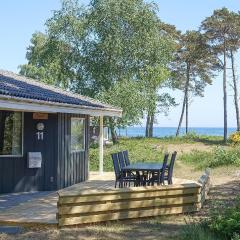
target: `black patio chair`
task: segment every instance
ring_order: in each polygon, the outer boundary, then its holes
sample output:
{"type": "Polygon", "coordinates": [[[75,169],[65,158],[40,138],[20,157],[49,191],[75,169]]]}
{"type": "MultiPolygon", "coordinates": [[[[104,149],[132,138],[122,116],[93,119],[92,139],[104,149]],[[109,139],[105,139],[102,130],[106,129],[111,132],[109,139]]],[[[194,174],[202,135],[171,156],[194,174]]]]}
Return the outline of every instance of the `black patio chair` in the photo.
{"type": "MultiPolygon", "coordinates": [[[[126,166],[130,165],[129,154],[128,155],[128,150],[126,150],[122,152],[125,160],[125,164],[126,166]]],[[[139,178],[140,176],[140,174],[137,170],[136,174],[139,178]]]]}
{"type": "Polygon", "coordinates": [[[161,173],[157,172],[153,172],[150,178],[149,179],[148,183],[154,185],[154,183],[157,183],[164,184],[166,169],[167,171],[167,166],[169,154],[167,152],[164,156],[164,158],[161,171],[159,172],[161,173]]]}
{"type": "Polygon", "coordinates": [[[126,166],[130,165],[130,162],[128,152],[126,149],[124,152],[123,150],[123,153],[125,161],[126,166]]]}
{"type": "Polygon", "coordinates": [[[111,154],[112,160],[113,160],[113,164],[115,175],[115,189],[117,185],[117,183],[119,183],[119,188],[121,185],[121,188],[123,183],[122,178],[122,176],[119,164],[118,155],[117,153],[113,153],[115,154],[111,154]]]}
{"type": "Polygon", "coordinates": [[[123,172],[121,166],[123,167],[125,165],[122,165],[121,161],[118,157],[122,155],[118,153],[115,153],[111,155],[112,157],[113,163],[115,174],[115,189],[119,181],[119,187],[127,186],[127,184],[128,182],[130,187],[130,183],[133,182],[135,187],[137,185],[137,181],[138,181],[135,175],[130,175],[123,172]]]}
{"type": "Polygon", "coordinates": [[[174,151],[171,157],[171,160],[166,172],[167,172],[167,175],[164,177],[165,178],[163,179],[168,181],[168,184],[172,184],[173,183],[172,181],[173,171],[174,165],[176,158],[177,153],[178,152],[174,151]]]}
{"type": "Polygon", "coordinates": [[[124,157],[123,152],[118,152],[117,155],[118,155],[119,163],[121,170],[126,166],[124,157]]]}
{"type": "Polygon", "coordinates": [[[169,154],[168,153],[164,155],[164,157],[162,169],[160,175],[160,184],[164,184],[165,175],[166,173],[168,160],[169,154]]]}
{"type": "Polygon", "coordinates": [[[137,176],[130,171],[123,171],[123,169],[126,165],[127,167],[126,161],[124,156],[124,152],[120,152],[116,153],[118,154],[119,163],[120,167],[123,177],[126,177],[127,178],[125,182],[125,186],[126,185],[128,181],[130,187],[131,183],[130,185],[131,181],[132,183],[132,179],[135,179],[136,181],[137,177],[137,176]]]}

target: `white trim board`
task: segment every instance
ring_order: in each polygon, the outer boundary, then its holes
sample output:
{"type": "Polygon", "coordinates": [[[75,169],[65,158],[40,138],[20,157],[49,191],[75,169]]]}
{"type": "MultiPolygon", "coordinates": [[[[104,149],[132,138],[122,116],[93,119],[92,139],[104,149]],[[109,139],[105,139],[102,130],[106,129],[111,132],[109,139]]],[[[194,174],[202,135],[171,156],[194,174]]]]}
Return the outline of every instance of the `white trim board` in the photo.
{"type": "Polygon", "coordinates": [[[34,112],[61,113],[69,113],[82,114],[94,116],[103,116],[120,117],[122,116],[122,112],[121,110],[93,108],[85,106],[81,106],[64,104],[63,105],[57,104],[46,103],[38,102],[22,101],[9,98],[10,99],[0,99],[0,109],[5,110],[11,110],[29,112],[34,112]]]}

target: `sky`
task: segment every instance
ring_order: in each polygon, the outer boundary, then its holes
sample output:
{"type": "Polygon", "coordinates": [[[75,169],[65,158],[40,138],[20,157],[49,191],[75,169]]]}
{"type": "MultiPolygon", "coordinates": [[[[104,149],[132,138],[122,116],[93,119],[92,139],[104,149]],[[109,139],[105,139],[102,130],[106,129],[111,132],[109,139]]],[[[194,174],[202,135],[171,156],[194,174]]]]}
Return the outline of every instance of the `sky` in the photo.
{"type": "MultiPolygon", "coordinates": [[[[60,9],[61,4],[61,0],[40,0],[36,1],[30,0],[2,0],[0,4],[0,69],[18,72],[19,70],[18,65],[26,63],[26,50],[29,45],[32,34],[37,31],[44,31],[45,27],[44,23],[48,18],[52,16],[54,10],[60,9]]],[[[159,8],[159,16],[162,21],[175,25],[180,31],[193,30],[197,30],[203,19],[211,15],[215,9],[226,7],[233,11],[240,11],[240,0],[203,0],[199,1],[189,0],[155,0],[159,8]]],[[[223,127],[223,108],[222,73],[213,80],[213,85],[206,87],[204,97],[193,98],[189,110],[189,123],[190,127],[223,127]]],[[[172,95],[180,105],[170,110],[169,114],[166,118],[163,114],[158,117],[156,125],[166,127],[176,127],[180,116],[183,93],[179,91],[171,91],[172,95]]],[[[233,101],[233,95],[230,84],[231,80],[231,74],[228,69],[229,82],[228,87],[228,127],[236,127],[235,112],[233,101]]],[[[87,4],[89,0],[79,0],[83,4],[87,4]]]]}

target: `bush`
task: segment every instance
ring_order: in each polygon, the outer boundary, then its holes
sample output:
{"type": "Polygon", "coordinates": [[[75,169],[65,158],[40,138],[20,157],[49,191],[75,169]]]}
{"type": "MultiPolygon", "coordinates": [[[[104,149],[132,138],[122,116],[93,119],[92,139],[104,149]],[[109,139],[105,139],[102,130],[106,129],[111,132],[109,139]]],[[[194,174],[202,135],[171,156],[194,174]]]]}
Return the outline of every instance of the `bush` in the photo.
{"type": "Polygon", "coordinates": [[[207,167],[208,167],[210,161],[212,161],[213,156],[212,152],[209,152],[203,151],[194,150],[190,153],[181,154],[180,159],[186,163],[194,165],[196,169],[203,169],[207,167]]]}
{"type": "Polygon", "coordinates": [[[204,151],[193,151],[190,153],[184,154],[179,158],[182,160],[187,163],[194,164],[197,170],[198,169],[203,169],[208,167],[213,168],[226,165],[231,165],[240,166],[240,146],[238,146],[231,148],[227,149],[223,147],[218,147],[214,148],[214,150],[208,152],[204,151]]]}
{"type": "Polygon", "coordinates": [[[231,134],[229,138],[232,143],[235,144],[239,144],[240,142],[240,132],[238,131],[236,132],[232,134],[231,134]]]}
{"type": "Polygon", "coordinates": [[[226,239],[232,239],[237,240],[235,239],[240,239],[239,235],[240,233],[240,198],[238,197],[234,206],[228,207],[226,209],[226,205],[225,205],[221,207],[222,211],[219,211],[219,207],[215,209],[216,210],[211,213],[211,218],[209,228],[213,231],[226,239]]]}
{"type": "Polygon", "coordinates": [[[214,151],[214,156],[212,160],[212,162],[210,162],[210,167],[216,167],[224,165],[240,165],[240,147],[236,147],[228,149],[226,149],[222,147],[216,147],[214,151]]]}
{"type": "Polygon", "coordinates": [[[235,203],[228,207],[226,207],[226,203],[217,203],[210,213],[208,220],[197,222],[191,221],[184,226],[180,239],[185,240],[191,239],[192,240],[214,240],[218,239],[227,240],[240,240],[240,197],[237,197],[235,203]]]}
{"type": "Polygon", "coordinates": [[[180,238],[180,240],[220,240],[215,235],[208,227],[206,223],[204,222],[197,223],[193,222],[194,223],[187,223],[183,228],[180,238]]]}

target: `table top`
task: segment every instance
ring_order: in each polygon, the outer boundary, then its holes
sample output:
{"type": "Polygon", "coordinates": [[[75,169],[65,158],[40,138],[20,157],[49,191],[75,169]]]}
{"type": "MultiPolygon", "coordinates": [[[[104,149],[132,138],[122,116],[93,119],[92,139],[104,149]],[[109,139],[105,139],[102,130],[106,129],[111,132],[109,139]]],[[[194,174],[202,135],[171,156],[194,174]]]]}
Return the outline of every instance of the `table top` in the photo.
{"type": "Polygon", "coordinates": [[[164,164],[160,163],[146,163],[141,162],[137,163],[134,163],[129,165],[122,168],[123,170],[136,171],[158,171],[162,169],[162,165],[164,164]]]}

